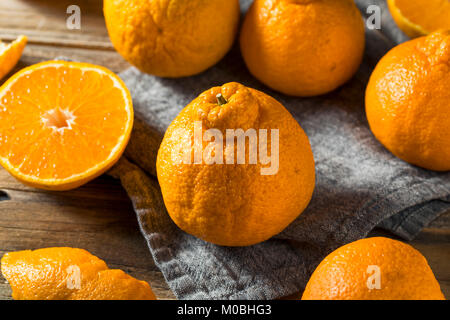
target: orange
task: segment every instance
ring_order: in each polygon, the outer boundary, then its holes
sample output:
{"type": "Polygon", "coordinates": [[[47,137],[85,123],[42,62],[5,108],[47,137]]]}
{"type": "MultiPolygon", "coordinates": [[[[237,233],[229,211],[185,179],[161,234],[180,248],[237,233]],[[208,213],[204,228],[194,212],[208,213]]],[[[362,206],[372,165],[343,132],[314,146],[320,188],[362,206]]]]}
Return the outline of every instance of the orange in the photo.
{"type": "Polygon", "coordinates": [[[211,88],[192,101],[172,122],[165,134],[157,156],[157,174],[165,205],[173,221],[183,230],[206,241],[225,246],[242,246],[251,245],[268,239],[281,231],[303,212],[310,200],[313,192],[315,181],[314,159],[308,138],[298,123],[282,105],[270,96],[237,83],[229,83],[219,87],[211,88]],[[222,135],[222,141],[202,138],[211,130],[222,135]],[[229,131],[242,129],[241,134],[231,135],[229,131]],[[207,155],[219,155],[213,163],[207,155]],[[202,141],[195,140],[196,127],[202,141]],[[227,144],[225,140],[234,141],[234,145],[227,144]],[[260,155],[270,155],[270,161],[260,155]],[[255,138],[250,138],[252,131],[255,138]],[[241,144],[237,141],[241,138],[241,144]],[[274,149],[278,146],[278,152],[274,149]]]}
{"type": "Polygon", "coordinates": [[[27,36],[19,36],[16,40],[9,44],[5,44],[0,41],[0,80],[7,74],[12,70],[19,60],[26,45],[27,41],[27,36]]]}
{"type": "Polygon", "coordinates": [[[217,63],[227,52],[232,46],[237,30],[240,13],[239,0],[104,0],[104,14],[110,38],[117,51],[129,62],[144,72],[163,77],[183,77],[200,73],[217,63]]]}
{"type": "Polygon", "coordinates": [[[34,187],[56,190],[65,190],[77,187],[100,175],[112,166],[121,156],[129,139],[133,122],[133,111],[131,97],[123,82],[112,72],[102,67],[84,63],[50,61],[31,66],[22,70],[10,78],[0,89],[0,164],[19,180],[34,187]]]}
{"type": "Polygon", "coordinates": [[[29,250],[6,253],[1,260],[1,271],[11,286],[13,299],[18,300],[152,300],[156,299],[148,283],[136,279],[126,274],[122,271],[109,269],[104,261],[82,249],[64,247],[39,249],[33,251],[29,250]]]}
{"type": "Polygon", "coordinates": [[[262,82],[273,89],[289,95],[298,96],[313,96],[330,92],[343,84],[353,76],[361,63],[365,44],[363,20],[359,11],[352,0],[255,0],[245,17],[240,40],[243,57],[251,73],[262,82]]]}
{"type": "Polygon", "coordinates": [[[401,30],[410,37],[412,38],[429,34],[440,29],[450,29],[450,1],[446,0],[387,0],[388,6],[393,18],[401,30]]]}
{"type": "Polygon", "coordinates": [[[366,114],[371,129],[376,138],[389,150],[398,157],[412,164],[432,170],[443,171],[450,170],[450,114],[449,110],[450,92],[450,31],[441,31],[401,44],[390,51],[381,59],[372,74],[366,90],[366,114]]]}
{"type": "Polygon", "coordinates": [[[328,255],[319,265],[313,273],[302,296],[302,300],[441,300],[445,299],[431,269],[422,254],[409,245],[396,240],[380,237],[359,240],[343,246],[328,255]]]}

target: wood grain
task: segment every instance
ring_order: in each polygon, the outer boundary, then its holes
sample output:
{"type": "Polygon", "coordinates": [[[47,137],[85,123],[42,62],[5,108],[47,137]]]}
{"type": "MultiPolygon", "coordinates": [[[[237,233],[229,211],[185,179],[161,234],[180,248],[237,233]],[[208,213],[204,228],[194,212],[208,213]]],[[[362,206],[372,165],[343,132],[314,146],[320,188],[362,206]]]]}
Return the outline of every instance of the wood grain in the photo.
{"type": "MultiPolygon", "coordinates": [[[[119,268],[133,276],[151,283],[158,298],[163,299],[174,299],[173,295],[167,286],[162,275],[155,266],[145,242],[138,229],[136,218],[126,194],[117,181],[107,176],[103,176],[76,190],[58,193],[42,191],[27,187],[16,181],[4,170],[0,168],[0,255],[10,251],[56,246],[67,246],[84,248],[102,259],[112,268],[119,268]]],[[[102,0],[84,0],[75,2],[81,8],[81,30],[68,30],[66,26],[66,8],[75,1],[61,0],[1,0],[0,5],[0,40],[13,40],[17,35],[24,34],[28,36],[29,42],[19,63],[14,71],[31,64],[61,56],[75,60],[103,65],[116,72],[124,71],[129,65],[114,50],[109,40],[102,14],[102,0]]],[[[447,298],[450,298],[450,212],[435,221],[418,236],[411,244],[423,253],[428,260],[447,298]]],[[[0,299],[11,299],[10,289],[4,278],[0,276],[0,299]]],[[[288,298],[299,298],[298,294],[288,298]]]]}
{"type": "MultiPolygon", "coordinates": [[[[5,170],[0,169],[0,188],[9,200],[0,201],[0,255],[10,251],[65,246],[83,248],[106,261],[109,267],[122,269],[134,277],[150,282],[158,298],[174,298],[161,274],[155,266],[144,239],[140,234],[135,215],[130,202],[118,181],[107,176],[103,176],[84,186],[75,190],[57,193],[43,191],[24,186],[9,175],[5,170]]],[[[0,284],[0,299],[10,298],[10,291],[5,279],[1,277],[0,284]]]]}

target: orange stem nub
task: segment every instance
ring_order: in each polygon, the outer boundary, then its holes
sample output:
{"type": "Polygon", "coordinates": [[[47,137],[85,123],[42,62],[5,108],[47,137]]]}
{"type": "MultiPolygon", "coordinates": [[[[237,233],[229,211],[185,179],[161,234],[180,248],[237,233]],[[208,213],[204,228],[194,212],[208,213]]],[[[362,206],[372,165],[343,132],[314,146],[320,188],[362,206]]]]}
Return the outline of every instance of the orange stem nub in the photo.
{"type": "Polygon", "coordinates": [[[220,106],[221,106],[227,103],[227,100],[223,97],[224,96],[220,93],[216,95],[217,101],[219,105],[220,106]]]}

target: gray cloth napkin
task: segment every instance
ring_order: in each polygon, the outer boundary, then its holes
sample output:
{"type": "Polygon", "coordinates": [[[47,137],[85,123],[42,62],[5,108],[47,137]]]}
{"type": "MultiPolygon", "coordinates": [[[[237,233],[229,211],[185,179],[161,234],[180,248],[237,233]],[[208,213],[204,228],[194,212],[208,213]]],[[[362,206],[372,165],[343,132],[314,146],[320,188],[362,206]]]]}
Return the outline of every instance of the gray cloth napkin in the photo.
{"type": "MultiPolygon", "coordinates": [[[[344,86],[329,94],[313,98],[293,98],[274,92],[257,81],[248,72],[241,57],[238,45],[216,66],[198,76],[180,79],[163,79],[144,74],[132,67],[120,75],[132,93],[136,115],[136,123],[126,154],[110,174],[120,178],[134,205],[142,233],[146,239],[153,257],[175,295],[181,299],[272,299],[292,294],[303,290],[311,273],[325,255],[342,245],[364,237],[378,225],[408,240],[413,238],[421,229],[441,213],[450,209],[450,172],[440,173],[424,170],[410,165],[396,158],[378,143],[369,130],[364,111],[364,92],[370,74],[379,59],[392,47],[406,39],[393,23],[384,1],[356,1],[364,15],[369,4],[377,4],[382,8],[382,30],[367,30],[366,54],[362,66],[354,78],[344,86]],[[317,180],[313,197],[308,209],[282,233],[263,243],[247,247],[221,247],[198,239],[178,229],[166,212],[155,174],[156,154],[165,129],[181,109],[205,89],[234,81],[263,91],[280,101],[299,122],[309,136],[315,158],[317,180]]],[[[241,1],[243,14],[247,11],[250,1],[241,1]]]]}

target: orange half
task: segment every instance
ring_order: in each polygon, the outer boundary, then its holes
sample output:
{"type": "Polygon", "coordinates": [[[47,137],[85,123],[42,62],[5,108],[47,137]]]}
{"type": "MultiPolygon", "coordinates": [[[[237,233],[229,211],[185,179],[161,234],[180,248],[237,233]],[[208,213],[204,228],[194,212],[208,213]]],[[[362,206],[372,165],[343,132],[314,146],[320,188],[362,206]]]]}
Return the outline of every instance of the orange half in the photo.
{"type": "Polygon", "coordinates": [[[39,188],[55,190],[67,190],[80,186],[108,170],[121,156],[129,139],[133,123],[133,110],[131,96],[123,81],[115,74],[106,68],[90,64],[60,61],[48,61],[25,68],[10,78],[0,89],[0,164],[15,177],[24,183],[39,188]]]}
{"type": "Polygon", "coordinates": [[[440,29],[450,29],[450,0],[388,0],[387,2],[390,11],[395,21],[401,30],[411,38],[423,36],[440,29]]]}

